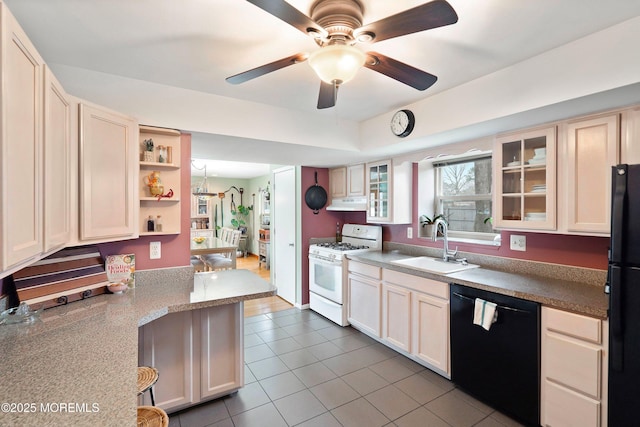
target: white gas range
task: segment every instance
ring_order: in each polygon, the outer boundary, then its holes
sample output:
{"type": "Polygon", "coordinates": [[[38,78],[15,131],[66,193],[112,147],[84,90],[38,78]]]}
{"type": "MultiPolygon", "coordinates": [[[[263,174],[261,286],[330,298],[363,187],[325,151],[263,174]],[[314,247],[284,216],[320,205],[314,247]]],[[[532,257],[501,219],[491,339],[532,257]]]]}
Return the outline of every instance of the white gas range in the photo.
{"type": "Polygon", "coordinates": [[[382,250],[382,228],[378,226],[350,224],[344,224],[342,230],[342,242],[323,243],[311,245],[309,249],[309,274],[310,308],[315,311],[342,326],[348,325],[347,310],[348,305],[346,255],[365,251],[382,250]]]}

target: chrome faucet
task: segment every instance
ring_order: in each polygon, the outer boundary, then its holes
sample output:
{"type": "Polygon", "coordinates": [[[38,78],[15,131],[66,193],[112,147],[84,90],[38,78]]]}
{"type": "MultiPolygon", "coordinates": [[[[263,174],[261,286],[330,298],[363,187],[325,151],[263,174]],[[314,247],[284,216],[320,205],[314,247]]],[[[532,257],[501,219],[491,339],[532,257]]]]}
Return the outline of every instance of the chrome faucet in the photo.
{"type": "Polygon", "coordinates": [[[448,243],[448,226],[445,220],[439,217],[434,223],[432,238],[432,241],[436,242],[439,228],[442,227],[442,231],[444,243],[443,250],[443,255],[442,259],[446,262],[456,262],[456,256],[458,251],[457,247],[452,251],[449,250],[448,243]]]}

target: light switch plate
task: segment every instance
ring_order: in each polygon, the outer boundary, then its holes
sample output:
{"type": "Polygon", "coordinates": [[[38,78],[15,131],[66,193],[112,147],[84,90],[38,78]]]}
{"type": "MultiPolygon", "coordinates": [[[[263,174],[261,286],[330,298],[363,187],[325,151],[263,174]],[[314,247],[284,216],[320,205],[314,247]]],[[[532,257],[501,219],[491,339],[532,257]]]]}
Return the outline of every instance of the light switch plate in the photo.
{"type": "Polygon", "coordinates": [[[526,236],[518,235],[511,235],[510,238],[510,249],[516,251],[526,251],[526,236]]]}
{"type": "Polygon", "coordinates": [[[161,257],[161,242],[150,242],[150,248],[149,246],[150,252],[150,259],[160,259],[161,257]]]}

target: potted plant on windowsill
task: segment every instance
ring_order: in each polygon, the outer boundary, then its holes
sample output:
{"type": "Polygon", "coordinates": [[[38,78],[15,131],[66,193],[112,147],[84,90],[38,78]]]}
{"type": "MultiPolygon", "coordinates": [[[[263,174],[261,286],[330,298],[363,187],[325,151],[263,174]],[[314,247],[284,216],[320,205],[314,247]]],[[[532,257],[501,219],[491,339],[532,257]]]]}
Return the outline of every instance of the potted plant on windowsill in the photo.
{"type": "MultiPolygon", "coordinates": [[[[420,222],[420,227],[422,228],[422,232],[419,234],[423,237],[429,237],[433,236],[433,228],[436,221],[441,218],[446,221],[446,219],[443,214],[439,214],[432,217],[429,217],[425,215],[420,216],[419,220],[420,222]]],[[[442,236],[441,232],[438,229],[438,236],[442,236]]]]}

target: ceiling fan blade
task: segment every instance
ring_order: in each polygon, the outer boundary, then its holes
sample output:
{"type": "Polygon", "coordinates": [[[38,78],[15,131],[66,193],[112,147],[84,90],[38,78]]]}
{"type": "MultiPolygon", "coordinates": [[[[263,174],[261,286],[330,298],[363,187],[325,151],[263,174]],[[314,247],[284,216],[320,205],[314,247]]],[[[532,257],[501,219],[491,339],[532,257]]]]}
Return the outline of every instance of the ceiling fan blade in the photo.
{"type": "Polygon", "coordinates": [[[374,52],[367,52],[368,57],[364,65],[367,68],[385,75],[414,88],[422,91],[433,85],[437,80],[436,76],[408,65],[378,53],[374,52]]]}
{"type": "Polygon", "coordinates": [[[246,0],[292,26],[296,28],[303,33],[308,34],[310,29],[312,29],[320,36],[324,38],[328,35],[325,29],[310,18],[288,3],[283,0],[246,0]]]}
{"type": "Polygon", "coordinates": [[[452,24],[458,22],[458,17],[455,11],[447,1],[443,0],[435,0],[399,13],[361,27],[354,31],[354,35],[357,39],[360,34],[367,33],[373,33],[375,36],[373,41],[376,42],[396,37],[452,24]]]}
{"type": "Polygon", "coordinates": [[[319,96],[318,100],[317,109],[324,109],[334,107],[337,99],[338,84],[334,83],[332,84],[321,81],[319,96]]]}
{"type": "Polygon", "coordinates": [[[308,56],[306,53],[300,53],[278,60],[255,68],[229,77],[224,80],[232,84],[240,84],[255,78],[286,67],[292,65],[305,61],[308,56]]]}

